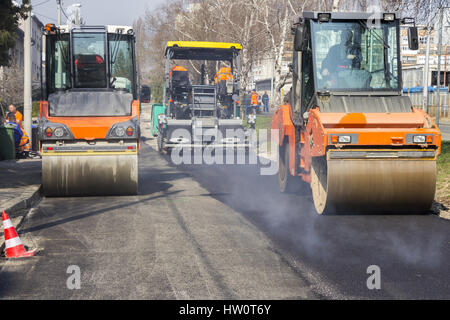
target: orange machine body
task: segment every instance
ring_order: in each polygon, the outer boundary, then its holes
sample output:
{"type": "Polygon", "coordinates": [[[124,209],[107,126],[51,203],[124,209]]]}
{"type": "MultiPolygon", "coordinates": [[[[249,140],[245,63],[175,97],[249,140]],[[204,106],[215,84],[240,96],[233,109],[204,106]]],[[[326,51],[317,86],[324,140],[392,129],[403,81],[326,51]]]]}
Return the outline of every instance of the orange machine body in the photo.
{"type": "Polygon", "coordinates": [[[437,149],[436,155],[440,154],[441,140],[441,133],[431,117],[422,110],[414,109],[409,113],[321,113],[319,108],[311,109],[304,126],[296,127],[292,120],[293,113],[290,105],[286,104],[281,106],[276,110],[272,120],[272,129],[280,130],[278,134],[274,134],[274,141],[281,146],[289,147],[289,170],[292,175],[300,175],[304,181],[311,182],[311,166],[313,157],[326,156],[327,150],[351,148],[369,150],[373,149],[398,150],[404,148],[437,149]],[[426,135],[426,142],[422,144],[413,143],[407,136],[426,135]],[[338,135],[349,135],[355,137],[352,142],[344,144],[337,142],[338,135]]]}
{"type": "Polygon", "coordinates": [[[140,113],[139,108],[139,100],[134,100],[132,103],[132,111],[130,116],[120,116],[84,117],[74,117],[70,116],[66,117],[54,117],[49,115],[49,106],[48,101],[40,101],[40,118],[43,117],[52,122],[64,124],[71,130],[75,140],[84,140],[89,141],[100,140],[104,140],[108,131],[112,125],[129,120],[137,116],[139,118],[140,113]]]}

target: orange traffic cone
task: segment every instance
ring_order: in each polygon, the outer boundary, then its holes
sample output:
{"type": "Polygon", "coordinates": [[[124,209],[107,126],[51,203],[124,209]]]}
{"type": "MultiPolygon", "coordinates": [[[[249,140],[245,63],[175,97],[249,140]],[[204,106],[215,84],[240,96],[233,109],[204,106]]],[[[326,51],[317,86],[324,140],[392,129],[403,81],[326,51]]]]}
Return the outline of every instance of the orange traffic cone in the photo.
{"type": "Polygon", "coordinates": [[[27,252],[24,247],[15,229],[10,220],[9,216],[8,216],[4,210],[2,214],[5,240],[6,256],[8,258],[14,258],[29,257],[35,255],[35,250],[29,251],[27,252]]]}

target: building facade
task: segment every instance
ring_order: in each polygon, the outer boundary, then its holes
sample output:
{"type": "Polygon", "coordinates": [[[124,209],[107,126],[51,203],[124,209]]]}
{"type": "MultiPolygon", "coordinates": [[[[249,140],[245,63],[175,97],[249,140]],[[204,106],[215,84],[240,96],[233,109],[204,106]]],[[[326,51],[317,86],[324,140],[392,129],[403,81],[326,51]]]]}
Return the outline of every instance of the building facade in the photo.
{"type": "MultiPolygon", "coordinates": [[[[42,36],[43,32],[42,30],[44,26],[42,22],[38,19],[36,15],[32,14],[31,25],[31,65],[32,69],[31,71],[33,88],[40,86],[41,68],[42,41],[42,36]]],[[[23,35],[20,48],[21,52],[20,55],[22,58],[19,65],[22,69],[24,65],[23,60],[23,35]]],[[[24,21],[22,18],[19,22],[19,28],[21,33],[24,34],[24,21]]]]}
{"type": "MultiPolygon", "coordinates": [[[[42,32],[43,25],[41,21],[32,13],[31,36],[31,56],[32,64],[31,62],[32,69],[31,71],[33,88],[40,86],[41,70],[42,37],[43,31],[42,32]]],[[[22,18],[19,22],[19,26],[17,30],[16,42],[14,48],[9,49],[9,54],[11,58],[10,63],[11,65],[23,70],[24,66],[24,21],[22,18]]],[[[0,73],[4,71],[0,70],[0,73]]]]}

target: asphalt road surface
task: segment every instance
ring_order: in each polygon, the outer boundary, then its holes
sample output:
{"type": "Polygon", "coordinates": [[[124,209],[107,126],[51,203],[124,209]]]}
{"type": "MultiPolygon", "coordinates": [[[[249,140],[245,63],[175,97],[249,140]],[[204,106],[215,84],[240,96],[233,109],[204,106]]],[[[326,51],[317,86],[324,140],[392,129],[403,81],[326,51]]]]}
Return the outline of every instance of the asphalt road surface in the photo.
{"type": "Polygon", "coordinates": [[[261,176],[258,165],[171,165],[169,156],[161,156],[155,149],[155,139],[145,137],[139,160],[139,195],[122,197],[93,197],[45,198],[30,213],[20,230],[20,236],[26,245],[40,250],[37,256],[26,260],[8,260],[0,257],[0,296],[4,299],[231,299],[331,299],[361,298],[410,299],[450,298],[450,222],[433,215],[359,215],[319,216],[314,212],[310,193],[285,195],[278,192],[275,176],[261,176]],[[369,290],[366,283],[369,276],[366,269],[372,265],[379,265],[381,273],[381,290],[369,290]],[[66,272],[71,265],[78,266],[81,274],[80,289],[69,289],[66,282],[72,274],[66,272]]]}
{"type": "Polygon", "coordinates": [[[223,203],[231,207],[267,235],[298,273],[309,281],[315,292],[327,298],[433,299],[450,299],[450,221],[443,220],[432,214],[414,215],[400,215],[386,213],[385,215],[355,215],[319,216],[314,210],[311,193],[307,191],[302,194],[279,194],[275,176],[259,176],[259,167],[229,166],[199,166],[189,165],[181,168],[188,172],[223,203]],[[380,266],[381,275],[381,290],[368,290],[366,282],[368,277],[367,268],[372,265],[380,266]]]}

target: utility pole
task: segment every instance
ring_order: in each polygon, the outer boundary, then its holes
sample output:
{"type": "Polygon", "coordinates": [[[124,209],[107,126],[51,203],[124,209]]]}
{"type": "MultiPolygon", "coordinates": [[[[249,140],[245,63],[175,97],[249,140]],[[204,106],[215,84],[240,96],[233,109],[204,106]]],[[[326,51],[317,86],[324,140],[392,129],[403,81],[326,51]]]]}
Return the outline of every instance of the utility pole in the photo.
{"type": "Polygon", "coordinates": [[[57,23],[59,27],[61,24],[61,0],[57,0],[57,23]]]}
{"type": "Polygon", "coordinates": [[[448,87],[446,86],[448,85],[446,79],[447,81],[447,70],[446,72],[447,68],[447,50],[448,46],[446,44],[444,59],[444,87],[448,87]]]}
{"type": "Polygon", "coordinates": [[[437,100],[436,121],[436,125],[440,126],[439,125],[440,107],[440,81],[441,61],[441,52],[442,40],[443,20],[443,15],[444,9],[442,6],[438,9],[440,10],[439,15],[439,26],[438,49],[438,53],[437,74],[437,100]]]}
{"type": "Polygon", "coordinates": [[[24,130],[28,133],[30,141],[30,145],[32,145],[32,98],[31,91],[32,91],[31,66],[31,10],[27,13],[27,17],[24,22],[24,119],[23,124],[24,130]]]}
{"type": "Polygon", "coordinates": [[[427,111],[426,112],[428,113],[428,101],[429,103],[428,96],[428,86],[429,64],[429,58],[430,44],[431,22],[432,4],[432,0],[430,0],[429,3],[429,17],[427,27],[427,40],[425,64],[424,69],[424,85],[423,96],[422,109],[427,111]]]}

